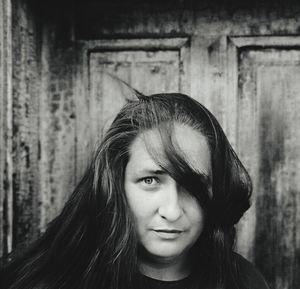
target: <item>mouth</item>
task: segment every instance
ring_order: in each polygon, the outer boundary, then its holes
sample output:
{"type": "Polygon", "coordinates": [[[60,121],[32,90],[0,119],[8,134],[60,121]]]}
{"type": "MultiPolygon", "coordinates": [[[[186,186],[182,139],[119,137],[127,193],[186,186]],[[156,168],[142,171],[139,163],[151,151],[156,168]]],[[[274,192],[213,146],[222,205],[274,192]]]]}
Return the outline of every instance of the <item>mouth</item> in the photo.
{"type": "Polygon", "coordinates": [[[154,232],[165,233],[174,234],[178,234],[183,232],[182,230],[172,229],[158,229],[153,231],[156,231],[154,232]]]}
{"type": "Polygon", "coordinates": [[[182,230],[172,229],[156,229],[152,231],[154,231],[157,237],[159,237],[159,239],[166,240],[170,240],[168,241],[179,239],[183,232],[182,230]]]}

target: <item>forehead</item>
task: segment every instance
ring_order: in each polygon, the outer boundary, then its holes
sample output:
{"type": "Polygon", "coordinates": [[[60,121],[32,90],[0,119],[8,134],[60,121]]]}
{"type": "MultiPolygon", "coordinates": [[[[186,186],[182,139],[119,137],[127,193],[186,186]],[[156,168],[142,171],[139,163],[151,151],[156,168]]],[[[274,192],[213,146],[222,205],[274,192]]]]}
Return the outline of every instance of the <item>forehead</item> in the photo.
{"type": "MultiPolygon", "coordinates": [[[[211,155],[207,140],[205,136],[199,132],[186,125],[175,124],[171,133],[171,141],[176,150],[193,169],[206,175],[211,176],[211,155]]],[[[131,169],[138,170],[151,165],[153,166],[157,166],[149,151],[153,149],[160,159],[165,158],[164,153],[164,148],[160,133],[157,129],[151,129],[140,134],[132,143],[130,149],[130,157],[129,162],[132,164],[131,169]]]]}

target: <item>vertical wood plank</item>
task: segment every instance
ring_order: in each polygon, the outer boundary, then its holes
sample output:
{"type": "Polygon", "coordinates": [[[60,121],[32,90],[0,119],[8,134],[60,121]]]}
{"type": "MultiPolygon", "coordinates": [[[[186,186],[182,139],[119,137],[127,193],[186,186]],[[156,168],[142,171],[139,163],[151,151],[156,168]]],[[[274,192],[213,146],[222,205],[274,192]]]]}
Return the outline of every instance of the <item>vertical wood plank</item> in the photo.
{"type": "Polygon", "coordinates": [[[51,133],[49,129],[49,123],[51,123],[51,111],[49,108],[48,91],[50,86],[48,81],[49,75],[49,65],[50,45],[49,41],[47,37],[43,36],[43,48],[41,52],[41,86],[39,104],[39,115],[40,113],[39,122],[40,129],[39,134],[40,150],[39,163],[40,177],[39,181],[40,187],[40,199],[41,203],[40,210],[40,223],[39,230],[43,233],[51,217],[55,215],[54,209],[51,205],[50,173],[49,164],[49,146],[52,146],[48,140],[47,135],[51,133]]]}
{"type": "Polygon", "coordinates": [[[81,121],[81,116],[85,115],[85,119],[89,119],[90,115],[89,113],[90,101],[90,82],[89,75],[90,77],[89,65],[89,61],[90,53],[85,43],[78,43],[75,47],[75,55],[76,59],[74,87],[75,114],[75,140],[76,144],[75,153],[75,177],[77,181],[81,178],[84,172],[89,161],[86,157],[88,156],[86,152],[90,150],[90,138],[89,121],[81,121]]]}
{"type": "Polygon", "coordinates": [[[180,61],[179,65],[180,65],[179,69],[180,82],[179,87],[179,91],[184,94],[191,95],[191,50],[190,48],[191,42],[190,38],[189,40],[185,42],[185,43],[180,50],[180,54],[179,57],[180,61]]]}
{"type": "Polygon", "coordinates": [[[237,131],[236,130],[237,114],[238,84],[238,67],[237,48],[235,44],[229,39],[227,39],[227,51],[228,49],[227,58],[228,69],[227,72],[227,101],[226,105],[227,109],[226,110],[231,112],[227,116],[226,126],[227,128],[227,136],[230,142],[235,149],[237,149],[236,144],[237,134],[236,136],[237,131]]]}
{"type": "Polygon", "coordinates": [[[13,84],[12,107],[13,119],[12,117],[13,132],[12,147],[13,169],[13,192],[14,196],[13,237],[13,246],[37,237],[38,233],[36,229],[39,226],[38,207],[39,198],[38,193],[38,179],[39,175],[38,160],[38,152],[39,148],[38,139],[39,124],[38,119],[39,111],[38,107],[39,85],[39,78],[38,51],[36,39],[37,33],[34,12],[31,6],[23,1],[17,1],[13,3],[12,9],[14,16],[12,24],[13,42],[12,48],[13,50],[13,84]]]}
{"type": "Polygon", "coordinates": [[[208,108],[211,108],[209,94],[210,96],[209,89],[209,65],[208,48],[209,46],[215,38],[212,39],[195,35],[195,36],[191,37],[191,62],[190,66],[191,80],[191,97],[197,100],[203,104],[208,108]]]}
{"type": "Polygon", "coordinates": [[[0,3],[0,257],[8,254],[12,249],[13,208],[12,173],[12,121],[12,28],[11,24],[12,18],[12,9],[10,0],[1,0],[0,3]]]}
{"type": "Polygon", "coordinates": [[[225,132],[227,132],[227,116],[231,114],[234,108],[234,104],[227,105],[228,98],[227,97],[227,57],[226,59],[227,51],[227,40],[225,36],[218,37],[207,49],[208,51],[208,62],[209,72],[208,81],[209,93],[211,109],[213,113],[220,123],[225,132]]]}
{"type": "MultiPolygon", "coordinates": [[[[238,84],[234,88],[237,95],[236,99],[234,103],[236,107],[233,117],[236,117],[235,124],[237,126],[235,130],[236,145],[238,154],[241,160],[251,177],[253,184],[253,192],[250,209],[244,215],[237,227],[238,238],[237,243],[237,247],[240,253],[251,261],[255,261],[255,242],[257,217],[256,206],[256,198],[257,194],[262,193],[257,191],[257,173],[259,169],[259,163],[258,161],[260,157],[259,140],[259,136],[257,132],[258,126],[258,116],[257,116],[259,108],[255,94],[255,90],[254,85],[250,83],[252,79],[256,79],[255,73],[251,70],[247,69],[249,65],[246,58],[244,59],[243,54],[239,55],[236,49],[235,54],[236,67],[232,69],[235,73],[235,84],[238,84]],[[236,64],[240,62],[240,67],[236,64]],[[253,88],[250,91],[249,87],[253,88]]],[[[234,50],[233,43],[231,49],[234,50]]],[[[233,122],[233,118],[229,119],[233,122]]]]}
{"type": "Polygon", "coordinates": [[[40,192],[41,204],[39,207],[40,211],[40,230],[44,230],[46,226],[60,211],[74,187],[76,182],[76,157],[75,153],[76,147],[76,137],[75,133],[76,127],[76,100],[75,95],[76,87],[74,79],[76,78],[76,63],[75,59],[76,55],[72,46],[66,44],[63,48],[57,44],[56,25],[52,23],[53,24],[46,27],[43,37],[42,62],[42,92],[39,99],[40,108],[39,113],[40,129],[39,133],[40,143],[40,176],[39,181],[41,193],[40,192]]]}
{"type": "Polygon", "coordinates": [[[217,35],[212,35],[206,36],[200,35],[196,35],[191,38],[191,56],[190,69],[191,80],[190,78],[191,86],[191,96],[207,107],[217,118],[225,132],[228,133],[227,124],[227,114],[231,112],[226,111],[231,107],[227,105],[227,61],[226,57],[227,53],[227,46],[226,37],[217,35]]]}

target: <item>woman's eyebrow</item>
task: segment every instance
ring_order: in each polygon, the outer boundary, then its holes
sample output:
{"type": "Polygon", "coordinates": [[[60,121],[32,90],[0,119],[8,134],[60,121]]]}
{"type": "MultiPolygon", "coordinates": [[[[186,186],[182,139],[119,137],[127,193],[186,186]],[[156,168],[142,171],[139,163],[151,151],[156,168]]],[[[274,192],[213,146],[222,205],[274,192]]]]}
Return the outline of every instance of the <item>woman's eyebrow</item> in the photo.
{"type": "Polygon", "coordinates": [[[164,170],[148,169],[140,169],[142,170],[138,170],[137,173],[138,174],[146,174],[153,175],[151,174],[159,175],[163,175],[167,174],[164,170]]]}

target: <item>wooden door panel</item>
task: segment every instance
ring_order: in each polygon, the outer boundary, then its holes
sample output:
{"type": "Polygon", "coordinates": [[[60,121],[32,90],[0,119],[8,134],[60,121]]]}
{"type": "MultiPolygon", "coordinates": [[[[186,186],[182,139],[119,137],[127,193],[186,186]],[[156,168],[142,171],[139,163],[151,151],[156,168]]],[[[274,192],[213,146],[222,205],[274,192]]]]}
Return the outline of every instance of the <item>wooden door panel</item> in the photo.
{"type": "Polygon", "coordinates": [[[255,198],[256,226],[252,256],[268,278],[273,280],[272,275],[277,276],[276,288],[289,288],[290,281],[296,279],[297,252],[300,248],[300,233],[298,228],[300,219],[298,207],[300,203],[300,131],[299,127],[300,121],[300,116],[298,112],[300,108],[300,49],[282,49],[267,48],[258,50],[246,49],[240,53],[238,115],[238,146],[243,160],[250,169],[254,185],[255,198]]]}
{"type": "Polygon", "coordinates": [[[79,97],[77,102],[78,106],[77,113],[77,176],[82,175],[83,171],[92,152],[100,141],[104,133],[109,126],[121,107],[125,104],[127,99],[135,98],[130,86],[145,94],[154,94],[154,93],[186,91],[189,79],[187,70],[189,59],[189,39],[181,38],[169,39],[140,39],[136,40],[132,39],[107,40],[85,43],[82,53],[88,57],[83,58],[83,65],[86,65],[84,74],[88,83],[88,87],[84,98],[79,97]],[[125,81],[128,85],[125,84],[121,81],[125,81]]]}
{"type": "Polygon", "coordinates": [[[134,98],[133,92],[115,77],[117,77],[126,82],[134,88],[146,94],[177,91],[179,90],[179,55],[178,51],[158,51],[154,52],[144,51],[120,51],[116,52],[96,52],[91,54],[89,62],[90,72],[90,115],[92,116],[91,139],[91,143],[96,142],[102,137],[103,133],[108,127],[122,106],[126,103],[126,99],[134,98]]]}

